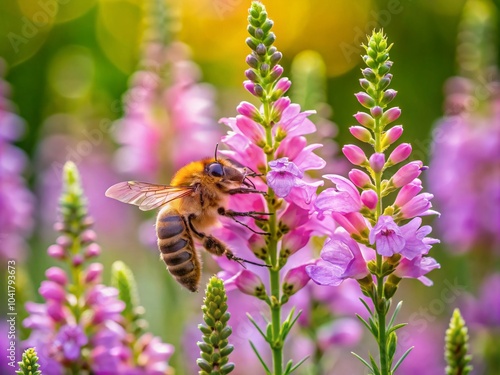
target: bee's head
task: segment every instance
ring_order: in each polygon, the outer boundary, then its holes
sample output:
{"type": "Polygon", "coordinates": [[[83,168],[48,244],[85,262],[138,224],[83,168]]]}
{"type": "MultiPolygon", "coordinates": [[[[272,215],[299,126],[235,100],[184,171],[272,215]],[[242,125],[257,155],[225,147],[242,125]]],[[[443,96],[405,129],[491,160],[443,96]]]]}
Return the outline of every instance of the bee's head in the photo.
{"type": "Polygon", "coordinates": [[[224,159],[211,159],[206,162],[204,170],[205,174],[209,178],[215,183],[223,190],[229,190],[240,187],[244,182],[245,178],[245,174],[244,174],[230,162],[224,159]]]}

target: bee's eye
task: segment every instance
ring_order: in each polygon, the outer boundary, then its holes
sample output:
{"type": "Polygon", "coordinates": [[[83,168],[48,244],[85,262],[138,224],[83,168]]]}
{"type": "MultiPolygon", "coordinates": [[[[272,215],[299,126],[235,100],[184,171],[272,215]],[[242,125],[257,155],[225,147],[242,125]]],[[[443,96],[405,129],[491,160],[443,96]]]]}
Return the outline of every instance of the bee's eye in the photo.
{"type": "Polygon", "coordinates": [[[223,166],[219,163],[213,163],[208,166],[208,172],[210,176],[215,177],[221,177],[224,175],[223,166]]]}

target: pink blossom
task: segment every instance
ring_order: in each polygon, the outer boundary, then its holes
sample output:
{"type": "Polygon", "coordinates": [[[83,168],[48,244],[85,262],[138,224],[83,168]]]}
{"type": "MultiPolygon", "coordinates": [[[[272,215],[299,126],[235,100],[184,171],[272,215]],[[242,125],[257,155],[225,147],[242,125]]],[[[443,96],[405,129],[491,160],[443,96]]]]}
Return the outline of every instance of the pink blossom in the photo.
{"type": "Polygon", "coordinates": [[[289,269],[285,275],[283,279],[283,284],[282,288],[284,293],[290,296],[296,293],[300,290],[309,282],[310,278],[306,270],[309,264],[304,264],[297,267],[289,269]]]}
{"type": "Polygon", "coordinates": [[[404,247],[405,241],[400,229],[391,216],[381,215],[377,223],[373,228],[370,233],[369,239],[371,244],[376,244],[376,249],[379,254],[385,256],[391,256],[400,252],[404,247]]]}
{"type": "Polygon", "coordinates": [[[403,278],[416,278],[420,280],[424,285],[429,286],[433,284],[431,280],[424,276],[426,274],[434,269],[439,269],[440,265],[436,261],[436,260],[430,257],[420,255],[410,260],[410,259],[403,258],[398,265],[394,273],[397,276],[403,278]]]}
{"type": "Polygon", "coordinates": [[[82,329],[80,325],[66,325],[62,326],[56,336],[55,343],[54,341],[55,346],[60,347],[65,358],[70,361],[74,361],[81,357],[81,348],[87,344],[88,340],[82,329]]]}
{"type": "Polygon", "coordinates": [[[329,188],[320,193],[314,205],[319,214],[324,215],[325,212],[329,212],[346,213],[359,211],[361,207],[361,201],[358,189],[347,179],[338,175],[327,175],[322,176],[329,179],[335,184],[335,188],[329,188]]]}
{"type": "Polygon", "coordinates": [[[338,286],[344,279],[348,278],[361,279],[368,275],[368,271],[365,260],[362,255],[358,244],[344,233],[344,234],[335,235],[329,240],[325,244],[321,252],[321,259],[314,265],[310,265],[306,267],[306,271],[314,282],[320,285],[338,286]]]}

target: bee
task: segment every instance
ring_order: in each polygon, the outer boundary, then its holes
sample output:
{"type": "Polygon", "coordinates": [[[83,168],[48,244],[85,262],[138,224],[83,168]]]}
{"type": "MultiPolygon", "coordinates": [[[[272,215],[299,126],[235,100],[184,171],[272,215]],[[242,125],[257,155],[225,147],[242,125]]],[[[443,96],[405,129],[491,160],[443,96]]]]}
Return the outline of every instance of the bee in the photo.
{"type": "Polygon", "coordinates": [[[228,160],[217,157],[217,147],[215,157],[195,161],[181,168],[174,176],[169,185],[161,185],[132,181],[121,182],[110,187],[106,192],[105,196],[130,204],[137,205],[141,210],[146,211],[161,207],[156,220],[156,229],[159,250],[170,274],[183,286],[193,292],[198,290],[201,274],[200,256],[195,247],[194,238],[200,241],[201,245],[210,253],[219,256],[226,255],[227,259],[235,260],[243,266],[243,262],[261,266],[268,266],[236,257],[224,243],[207,232],[219,222],[220,216],[227,216],[256,233],[264,235],[269,233],[256,231],[236,218],[240,216],[252,217],[257,220],[265,220],[262,216],[270,213],[252,211],[246,212],[236,212],[226,208],[229,195],[237,194],[267,194],[255,189],[255,185],[247,178],[257,176],[254,172],[248,174],[246,168],[242,173],[237,166],[228,160]]]}

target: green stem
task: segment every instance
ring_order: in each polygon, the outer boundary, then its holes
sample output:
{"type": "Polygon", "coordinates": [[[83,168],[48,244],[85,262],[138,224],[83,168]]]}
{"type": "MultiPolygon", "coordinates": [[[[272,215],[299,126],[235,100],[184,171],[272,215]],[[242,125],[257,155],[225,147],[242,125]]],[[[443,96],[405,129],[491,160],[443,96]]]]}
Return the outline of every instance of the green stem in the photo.
{"type": "MultiPolygon", "coordinates": [[[[390,375],[390,369],[388,368],[387,347],[386,320],[386,301],[384,297],[383,257],[377,253],[376,255],[377,273],[377,295],[373,296],[373,300],[377,316],[378,326],[378,342],[380,362],[380,367],[381,375],[390,375]]],[[[375,186],[378,199],[375,218],[376,223],[383,212],[382,195],[382,189],[381,185],[382,177],[382,172],[375,173],[375,186]]],[[[381,132],[380,120],[376,118],[375,123],[374,135],[375,141],[374,148],[375,152],[382,152],[381,139],[381,132]]]]}
{"type": "MultiPolygon", "coordinates": [[[[281,375],[283,372],[283,344],[281,338],[281,312],[280,293],[281,289],[280,280],[280,271],[279,260],[277,250],[277,245],[278,241],[277,236],[276,201],[276,197],[272,189],[268,187],[267,198],[266,198],[270,215],[269,218],[269,242],[268,246],[270,265],[269,271],[270,275],[271,299],[270,305],[271,309],[272,339],[271,345],[273,362],[274,375],[281,375]]],[[[264,111],[264,118],[266,130],[266,138],[267,144],[272,151],[267,153],[267,162],[273,161],[275,144],[274,143],[270,121],[270,104],[267,100],[263,103],[264,111]]]]}

